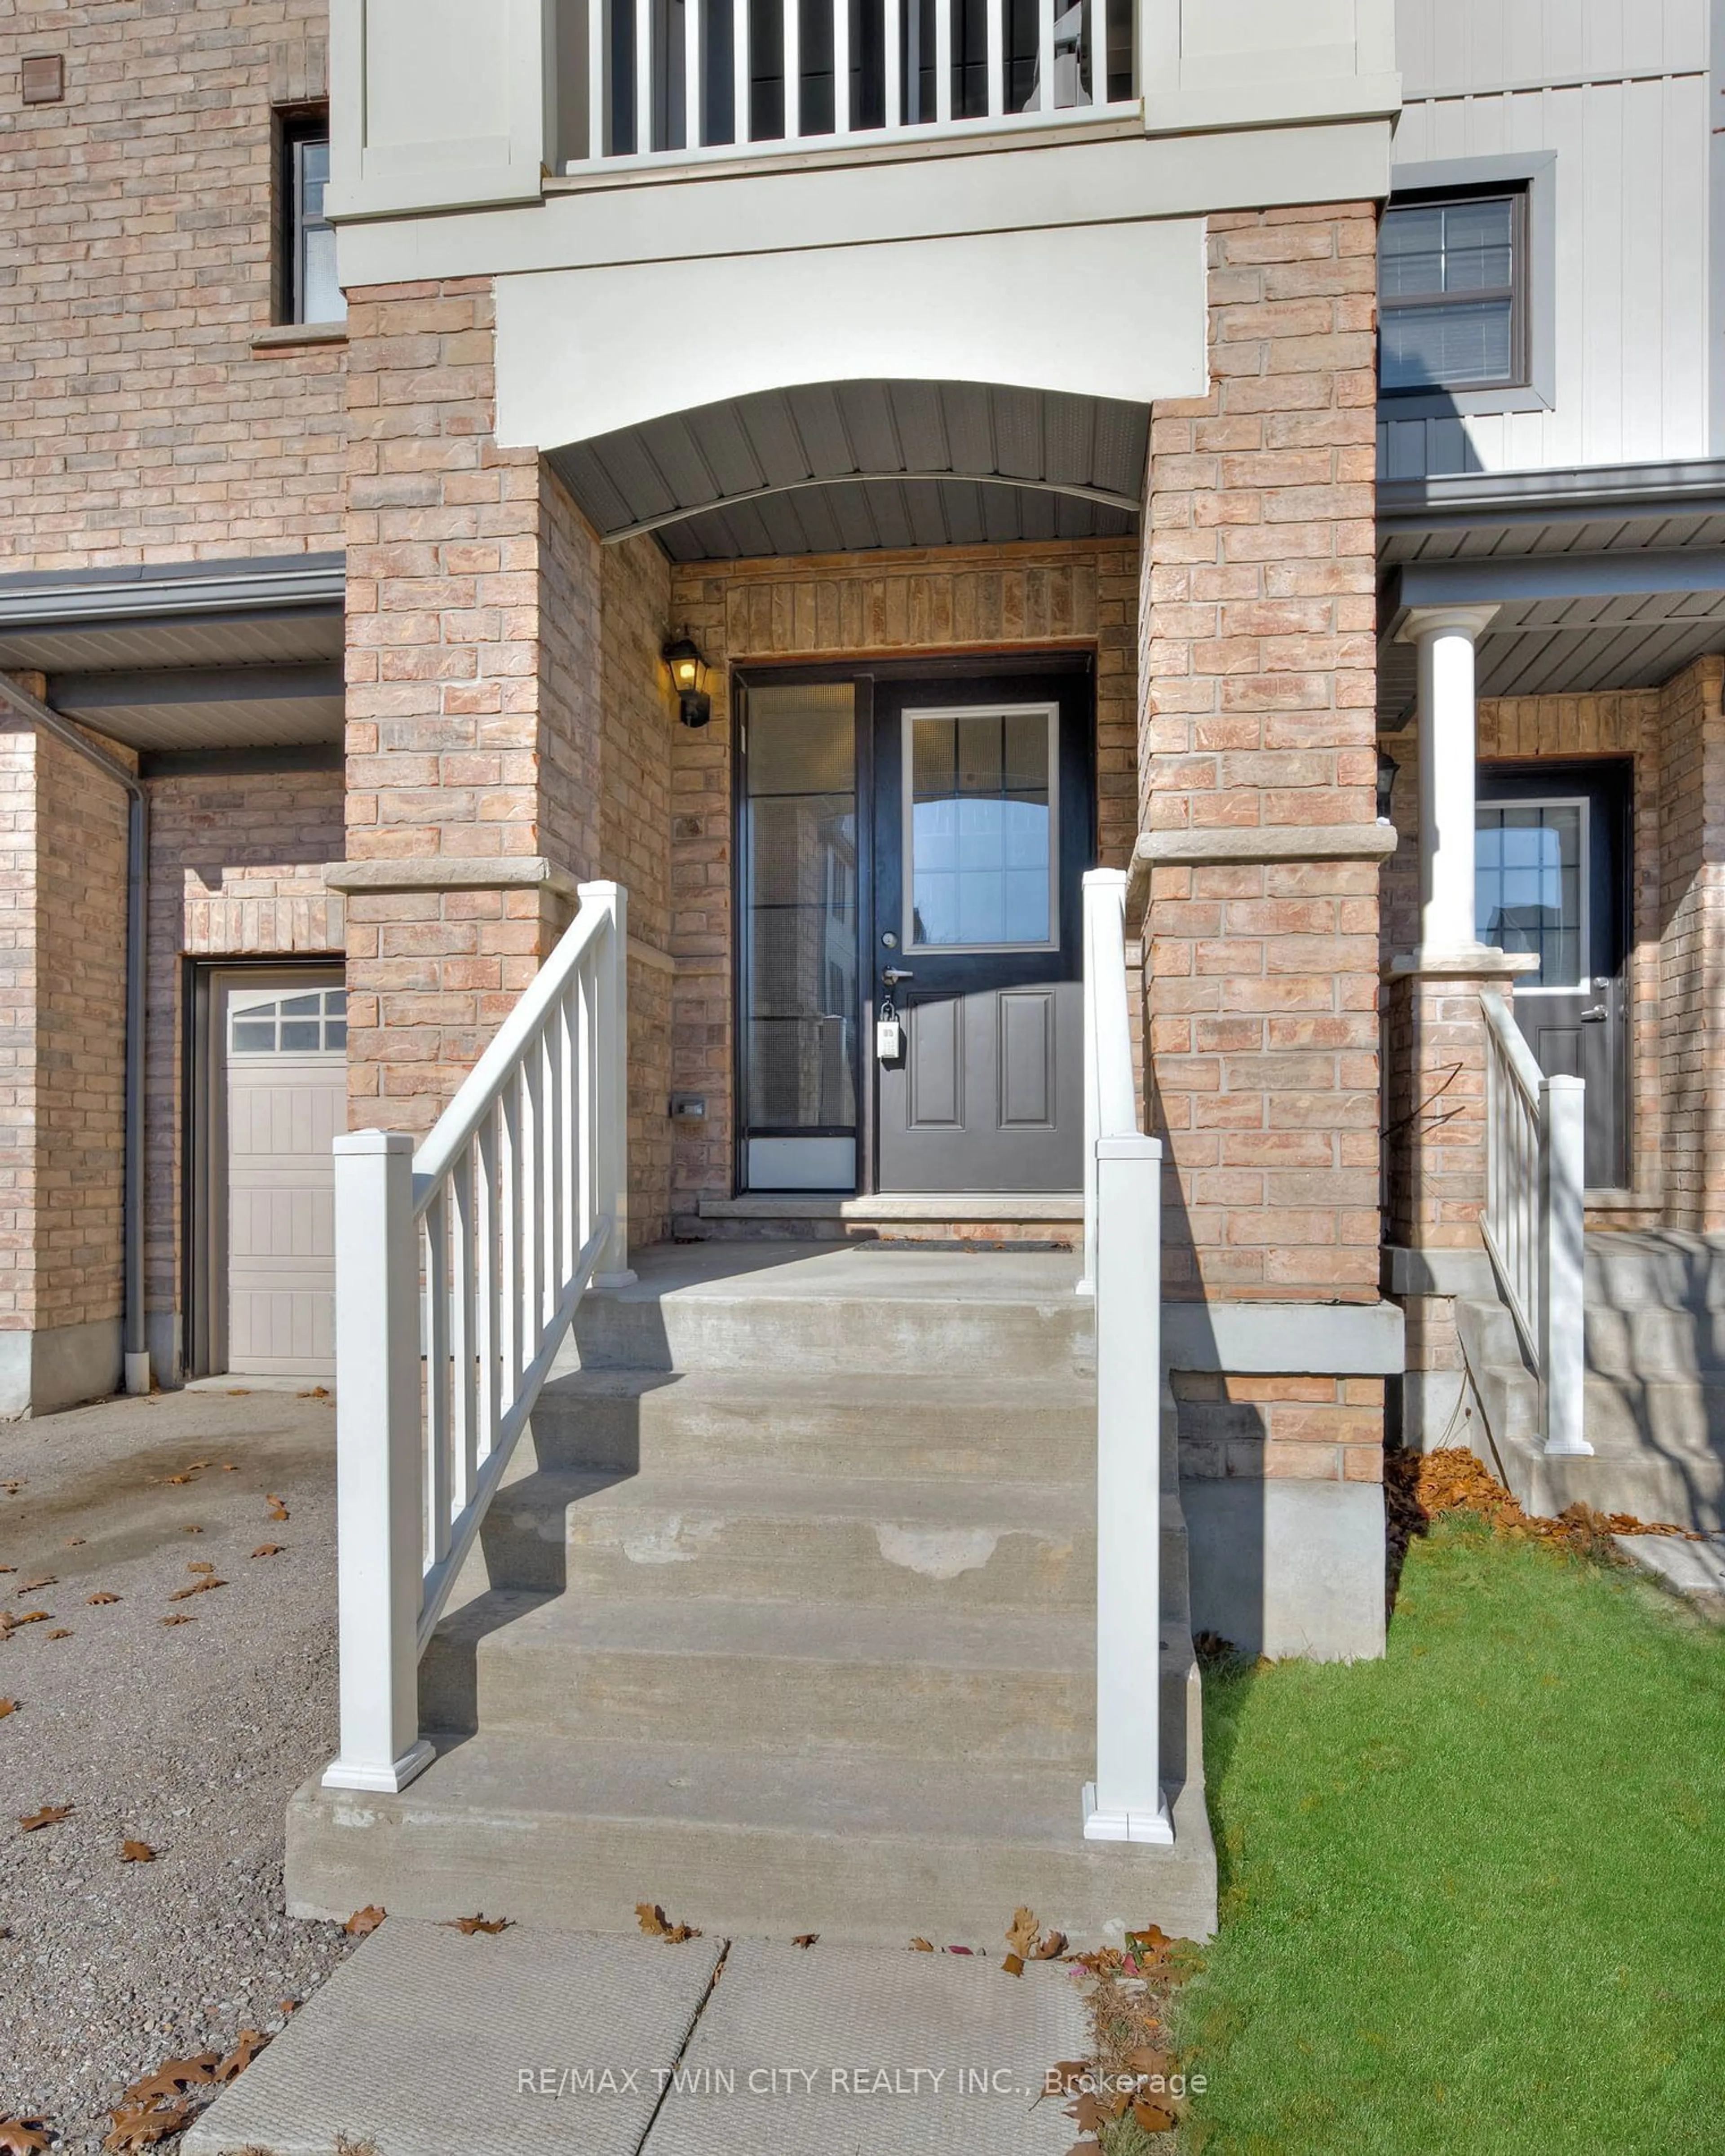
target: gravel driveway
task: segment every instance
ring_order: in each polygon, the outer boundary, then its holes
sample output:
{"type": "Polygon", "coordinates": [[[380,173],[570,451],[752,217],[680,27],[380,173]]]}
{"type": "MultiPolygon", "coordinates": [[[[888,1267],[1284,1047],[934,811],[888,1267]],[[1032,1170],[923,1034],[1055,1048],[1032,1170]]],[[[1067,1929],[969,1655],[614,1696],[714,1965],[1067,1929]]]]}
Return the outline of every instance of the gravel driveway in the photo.
{"type": "Polygon", "coordinates": [[[352,1944],[335,1925],[290,1922],[282,1915],[284,1814],[292,1789],[333,1752],[336,1732],[334,1502],[335,1414],[328,1399],[256,1391],[186,1393],[112,1402],[0,1431],[1,1506],[0,1605],[0,1698],[17,1702],[0,1720],[0,2112],[45,2115],[73,2152],[96,2152],[121,2089],[170,2056],[226,2050],[243,2027],[273,2030],[352,1944]],[[71,1806],[68,1820],[27,1833],[19,1820],[44,1806],[71,1806]],[[127,1839],[153,1847],[154,1861],[121,1861],[127,1839]],[[170,1598],[203,1578],[228,1584],[177,1602],[170,1598]],[[270,1496],[284,1501],[288,1519],[271,1518],[270,1496]]]}

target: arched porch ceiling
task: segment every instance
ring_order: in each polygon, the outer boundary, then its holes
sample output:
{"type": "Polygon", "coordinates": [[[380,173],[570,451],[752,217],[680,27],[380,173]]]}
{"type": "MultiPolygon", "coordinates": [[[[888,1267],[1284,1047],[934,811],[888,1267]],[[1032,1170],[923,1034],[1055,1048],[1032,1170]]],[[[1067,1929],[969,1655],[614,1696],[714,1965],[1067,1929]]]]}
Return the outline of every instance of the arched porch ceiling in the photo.
{"type": "Polygon", "coordinates": [[[729,399],[619,430],[553,451],[551,459],[602,536],[611,542],[649,531],[675,562],[1058,538],[1127,536],[1137,529],[1148,439],[1149,408],[1120,401],[988,384],[870,380],[805,385],[729,399]]]}

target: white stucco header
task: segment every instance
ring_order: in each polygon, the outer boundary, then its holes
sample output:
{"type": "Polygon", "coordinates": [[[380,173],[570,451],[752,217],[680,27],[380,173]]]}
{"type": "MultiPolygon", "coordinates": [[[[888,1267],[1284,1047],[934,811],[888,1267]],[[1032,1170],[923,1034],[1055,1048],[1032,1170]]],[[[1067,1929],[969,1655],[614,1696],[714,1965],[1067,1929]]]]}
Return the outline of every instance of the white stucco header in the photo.
{"type": "Polygon", "coordinates": [[[871,378],[985,382],[1137,403],[1204,393],[1207,382],[1204,237],[1202,220],[1180,219],[987,234],[663,264],[634,264],[506,277],[497,283],[498,435],[503,444],[549,450],[677,412],[785,385],[871,378]]]}

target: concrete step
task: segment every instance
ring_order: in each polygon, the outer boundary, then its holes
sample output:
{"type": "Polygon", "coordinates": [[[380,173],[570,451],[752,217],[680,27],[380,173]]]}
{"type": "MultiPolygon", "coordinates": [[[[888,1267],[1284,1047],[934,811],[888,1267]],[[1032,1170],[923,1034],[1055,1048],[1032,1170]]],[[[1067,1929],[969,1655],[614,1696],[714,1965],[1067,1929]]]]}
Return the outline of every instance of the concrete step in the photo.
{"type": "Polygon", "coordinates": [[[901,1373],[850,1372],[838,1385],[830,1374],[781,1366],[740,1371],[595,1368],[568,1372],[548,1383],[534,1410],[533,1434],[541,1466],[595,1473],[678,1472],[764,1466],[801,1474],[871,1475],[905,1481],[983,1474],[1014,1481],[1080,1481],[1093,1471],[1096,1427],[1093,1381],[1078,1376],[1018,1376],[1003,1385],[987,1371],[922,1373],[911,1389],[901,1373]]]}
{"type": "MultiPolygon", "coordinates": [[[[745,1599],[889,1601],[907,1609],[944,1612],[969,1607],[1078,1612],[1093,1607],[1096,1555],[1094,1496],[1081,1485],[1000,1483],[956,1478],[920,1483],[707,1471],[702,1475],[608,1478],[538,1472],[501,1487],[480,1533],[489,1584],[608,1597],[731,1596],[745,1599]]],[[[1164,1537],[1179,1529],[1177,1507],[1165,1501],[1164,1537]]]]}
{"type": "Polygon", "coordinates": [[[1079,1774],[1065,1765],[916,1762],[896,1757],[812,1757],[672,1744],[604,1745],[488,1730],[450,1748],[400,1796],[327,1792],[310,1783],[290,1805],[286,1888],[290,1914],[340,1918],[371,1902],[398,1916],[438,1917],[473,1908],[567,1929],[629,1930],[636,1900],[652,1899],[710,1933],[786,1938],[813,1931],[837,1941],[902,1946],[915,1934],[943,1943],[990,1943],[1003,1910],[1024,1903],[1081,1947],[1104,1943],[1110,1923],[1206,1937],[1215,1922],[1215,1861],[1199,1782],[1189,1780],[1175,1798],[1173,1848],[1084,1841],[1079,1774]]]}
{"type": "Polygon", "coordinates": [[[1590,1309],[1596,1305],[1625,1307],[1649,1305],[1706,1311],[1725,1310],[1725,1237],[1700,1235],[1675,1229],[1625,1233],[1599,1231],[1589,1233],[1585,1239],[1585,1298],[1590,1309]]]}
{"type": "Polygon", "coordinates": [[[1618,1306],[1590,1301],[1586,1307],[1585,1328],[1588,1367],[1603,1374],[1620,1378],[1688,1378],[1712,1375],[1725,1381],[1725,1310],[1696,1310],[1685,1306],[1637,1303],[1618,1306]]]}
{"type": "Polygon", "coordinates": [[[1589,1373],[1585,1383],[1585,1434],[1596,1451],[1648,1452],[1697,1465],[1709,1463],[1725,1471],[1725,1373],[1715,1377],[1634,1376],[1619,1378],[1589,1373]]]}
{"type": "Polygon", "coordinates": [[[644,1254],[638,1281],[624,1289],[588,1291],[578,1309],[571,1352],[558,1368],[821,1372],[903,1374],[988,1373],[995,1378],[1072,1374],[1094,1366],[1092,1308],[1075,1293],[1079,1266],[1065,1253],[883,1251],[864,1244],[808,1251],[805,1245],[727,1246],[644,1254]]]}
{"type": "MultiPolygon", "coordinates": [[[[421,1666],[421,1721],[432,1730],[540,1732],[608,1743],[668,1741],[802,1755],[863,1753],[916,1758],[1065,1764],[1082,1779],[1094,1750],[1094,1626],[1087,1618],[999,1614],[943,1615],[936,1625],[916,1609],[852,1604],[720,1601],[691,1597],[606,1603],[572,1594],[546,1602],[518,1593],[496,1592],[475,1599],[440,1626],[421,1666]]],[[[1164,1657],[1171,1677],[1183,1678],[1183,1656],[1164,1657]]]]}

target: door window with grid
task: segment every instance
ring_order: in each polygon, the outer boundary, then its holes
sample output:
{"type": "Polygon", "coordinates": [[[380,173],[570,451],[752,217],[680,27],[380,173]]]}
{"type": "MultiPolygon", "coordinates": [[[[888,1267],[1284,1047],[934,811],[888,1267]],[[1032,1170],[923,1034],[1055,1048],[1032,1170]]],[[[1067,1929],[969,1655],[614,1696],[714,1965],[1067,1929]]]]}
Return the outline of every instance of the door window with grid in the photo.
{"type": "Polygon", "coordinates": [[[1587,929],[1587,803],[1584,799],[1482,806],[1476,810],[1476,932],[1482,942],[1509,953],[1532,954],[1540,961],[1538,970],[1517,980],[1517,990],[1576,988],[1582,983],[1587,929]]]}
{"type": "Polygon", "coordinates": [[[906,907],[911,950],[1047,947],[1055,937],[1057,800],[1055,706],[906,712],[906,907]]]}

